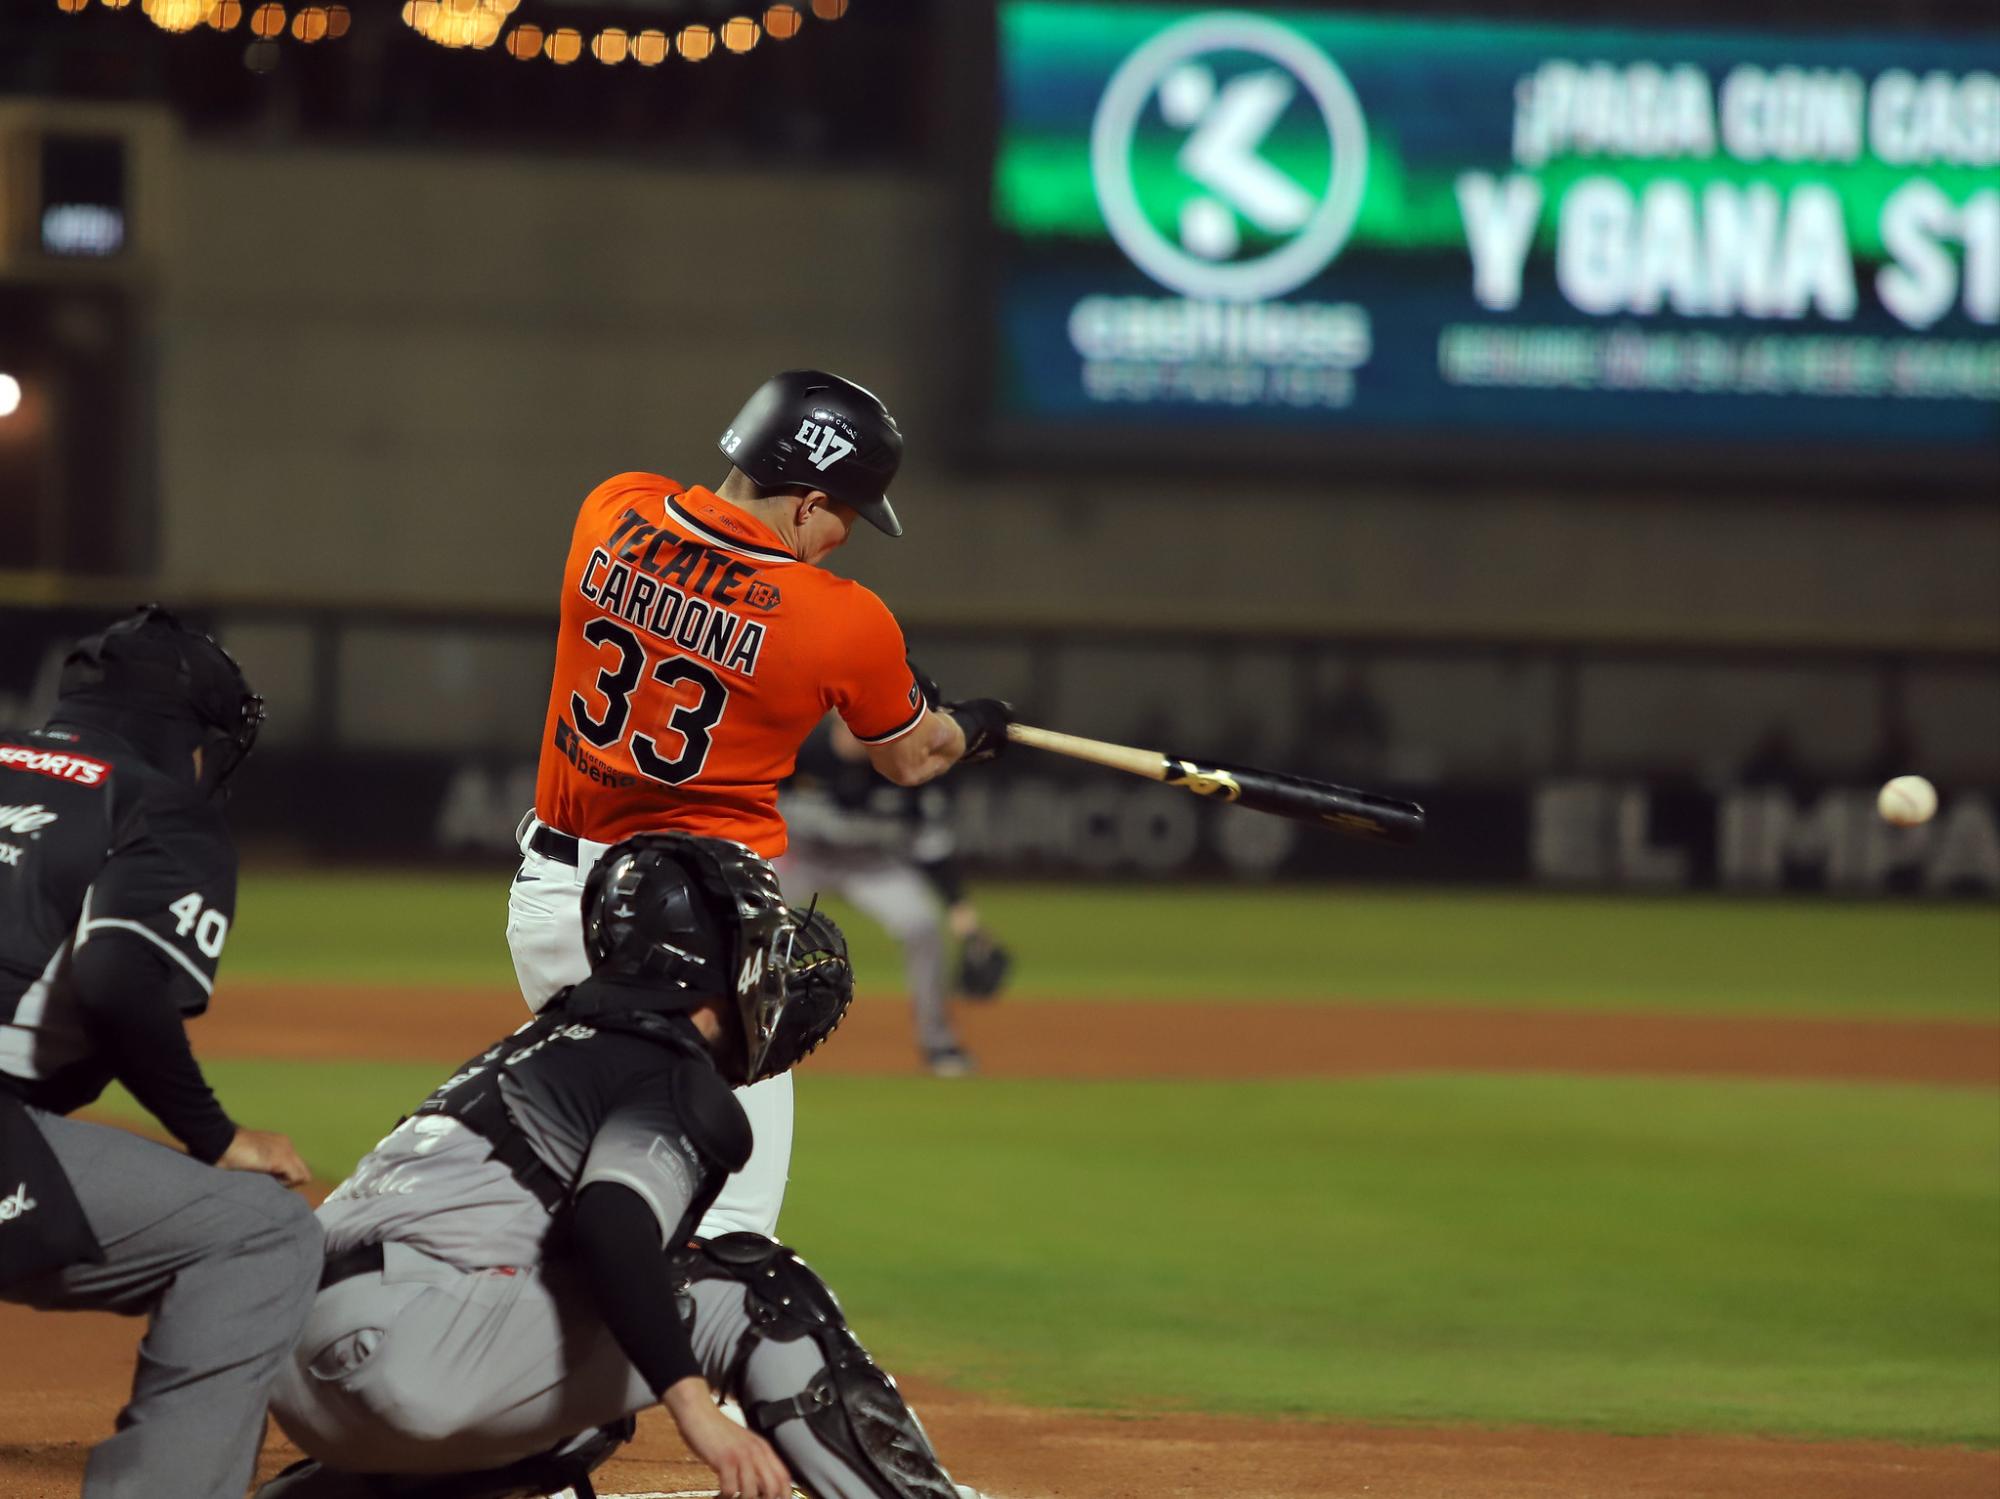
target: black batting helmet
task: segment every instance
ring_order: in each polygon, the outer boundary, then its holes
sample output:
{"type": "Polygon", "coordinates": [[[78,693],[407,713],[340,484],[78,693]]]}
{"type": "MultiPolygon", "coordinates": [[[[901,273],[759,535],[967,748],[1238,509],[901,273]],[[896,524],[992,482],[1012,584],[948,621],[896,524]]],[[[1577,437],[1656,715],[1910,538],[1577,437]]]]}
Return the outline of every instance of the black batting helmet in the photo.
{"type": "Polygon", "coordinates": [[[203,750],[202,784],[212,793],[220,789],[252,749],[265,717],[264,700],[251,689],[235,659],[208,635],[184,625],[162,605],[150,602],[102,631],[78,642],[65,657],[58,681],[56,719],[98,726],[126,738],[150,758],[162,758],[198,747],[203,750]]]}
{"type": "Polygon", "coordinates": [[[582,897],[585,948],[595,975],[685,998],[687,1009],[716,998],[733,1008],[744,1038],[743,1079],[751,1082],[783,1071],[816,1047],[841,1019],[853,991],[844,942],[826,918],[811,914],[802,922],[785,904],[770,865],[741,844],[678,833],[636,835],[608,849],[590,871],[582,897]]]}
{"type": "Polygon", "coordinates": [[[864,387],[822,370],[793,370],[772,377],[754,393],[719,440],[720,450],[749,478],[766,490],[806,485],[852,507],[876,527],[892,537],[903,533],[886,492],[902,460],[903,436],[883,402],[864,387]]]}

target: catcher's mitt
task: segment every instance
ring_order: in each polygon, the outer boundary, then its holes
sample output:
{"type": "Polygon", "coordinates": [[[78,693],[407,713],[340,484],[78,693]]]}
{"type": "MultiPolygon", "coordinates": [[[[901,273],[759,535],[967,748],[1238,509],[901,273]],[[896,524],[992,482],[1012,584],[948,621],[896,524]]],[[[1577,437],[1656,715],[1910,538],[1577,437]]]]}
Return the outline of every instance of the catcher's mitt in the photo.
{"type": "Polygon", "coordinates": [[[961,944],[957,977],[957,989],[962,996],[970,1000],[987,1001],[997,997],[1010,971],[1013,961],[1010,951],[982,931],[971,935],[961,944]]]}

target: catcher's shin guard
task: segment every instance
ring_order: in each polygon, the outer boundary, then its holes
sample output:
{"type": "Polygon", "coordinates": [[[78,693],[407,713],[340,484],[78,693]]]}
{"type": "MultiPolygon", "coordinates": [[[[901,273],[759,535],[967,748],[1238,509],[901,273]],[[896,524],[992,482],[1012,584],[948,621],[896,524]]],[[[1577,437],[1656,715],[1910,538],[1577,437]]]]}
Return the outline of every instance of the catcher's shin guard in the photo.
{"type": "MultiPolygon", "coordinates": [[[[728,1375],[728,1393],[740,1400],[750,1429],[786,1448],[776,1430],[795,1419],[802,1420],[812,1435],[880,1499],[959,1499],[960,1494],[935,1454],[925,1432],[890,1378],[874,1361],[850,1330],[832,1290],[791,1250],[758,1234],[739,1233],[720,1236],[686,1256],[688,1280],[724,1279],[744,1285],[750,1325],[735,1353],[728,1375]],[[792,1343],[810,1338],[824,1362],[797,1393],[785,1399],[753,1400],[744,1389],[748,1364],[759,1342],[792,1343]]],[[[798,1477],[812,1485],[791,1452],[785,1452],[798,1477]]]]}

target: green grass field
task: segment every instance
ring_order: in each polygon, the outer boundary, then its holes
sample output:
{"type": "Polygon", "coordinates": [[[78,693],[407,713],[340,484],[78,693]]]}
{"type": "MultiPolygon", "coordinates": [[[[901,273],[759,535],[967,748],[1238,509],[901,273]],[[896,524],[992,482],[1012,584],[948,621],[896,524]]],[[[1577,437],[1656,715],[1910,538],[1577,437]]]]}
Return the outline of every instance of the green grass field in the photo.
{"type": "MultiPolygon", "coordinates": [[[[1464,1077],[1232,1084],[973,1082],[807,1078],[785,1233],[830,1280],[885,1363],[1032,1402],[1107,1408],[1174,1407],[1373,1419],[1548,1423],[1631,1432],[1709,1430],[2000,1444],[2000,1108],[1975,1090],[1464,1077]]],[[[337,1177],[443,1075],[437,1066],[233,1062],[212,1067],[217,1088],[245,1118],[287,1124],[318,1172],[337,1177]]]]}
{"type": "MultiPolygon", "coordinates": [[[[1706,1430],[2000,1445],[2000,1097],[1985,1089],[1476,1075],[1241,1083],[935,1081],[808,1075],[784,1232],[828,1277],[886,1364],[1031,1402],[1113,1409],[1162,1407],[1395,1421],[1529,1422],[1633,1432],[1706,1430]]],[[[984,894],[990,920],[1021,950],[1024,1001],[1040,996],[1402,1001],[1837,1016],[2000,1018],[2000,919],[1991,907],[1638,900],[1361,891],[1053,891],[1023,886],[984,894]]],[[[504,879],[250,876],[227,977],[508,985],[500,928],[504,879]]],[[[437,1065],[218,1061],[217,1089],[243,1119],[292,1131],[319,1173],[336,1177],[444,1074],[437,1065]]],[[[856,923],[863,974],[895,973],[892,954],[856,923]]]]}
{"type": "MultiPolygon", "coordinates": [[[[1707,898],[1620,898],[1547,894],[1342,888],[1090,887],[1015,885],[979,892],[987,923],[1018,950],[1017,998],[1376,1001],[1748,1014],[2000,1019],[2000,915],[1992,906],[1707,898]]],[[[246,878],[226,972],[232,978],[513,986],[503,935],[506,869],[490,875],[304,874],[246,878]]],[[[833,900],[828,903],[851,936],[858,970],[875,992],[902,986],[896,949],[867,921],[833,900]]]]}

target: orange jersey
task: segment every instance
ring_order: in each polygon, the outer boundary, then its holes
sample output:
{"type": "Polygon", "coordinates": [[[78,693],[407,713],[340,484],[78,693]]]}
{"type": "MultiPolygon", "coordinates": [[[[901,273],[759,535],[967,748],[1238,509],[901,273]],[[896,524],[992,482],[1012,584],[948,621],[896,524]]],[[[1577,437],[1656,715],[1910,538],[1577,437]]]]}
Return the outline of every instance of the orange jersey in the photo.
{"type": "Polygon", "coordinates": [[[791,773],[797,748],[830,708],[867,744],[884,744],[915,729],[926,713],[895,618],[869,588],[798,560],[762,522],[706,490],[647,473],[624,473],[597,486],[581,507],[565,571],[556,662],[539,767],[535,812],[542,821],[563,832],[606,844],[646,831],[679,831],[740,841],[768,859],[784,852],[787,832],[776,805],[778,782],[791,773]]]}

